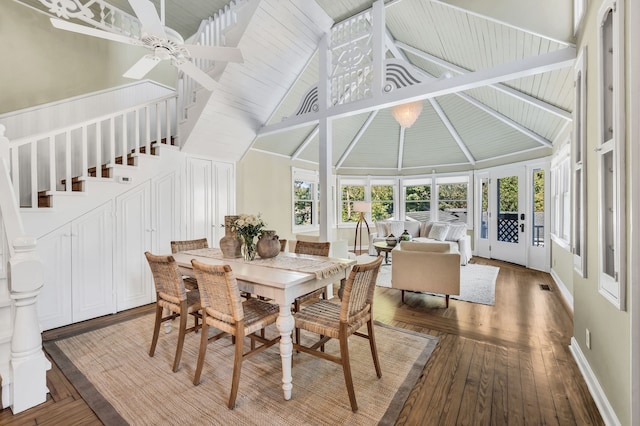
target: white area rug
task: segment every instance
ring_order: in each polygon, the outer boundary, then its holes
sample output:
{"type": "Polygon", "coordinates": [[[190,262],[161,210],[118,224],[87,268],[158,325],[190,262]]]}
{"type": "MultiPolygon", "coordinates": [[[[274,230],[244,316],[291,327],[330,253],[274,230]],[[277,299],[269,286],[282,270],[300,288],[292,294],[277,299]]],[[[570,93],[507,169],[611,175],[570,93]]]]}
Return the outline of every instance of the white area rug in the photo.
{"type": "MultiPolygon", "coordinates": [[[[450,298],[453,299],[488,305],[495,305],[495,285],[499,269],[498,267],[486,265],[469,264],[465,266],[461,266],[461,295],[451,295],[450,298]]],[[[383,287],[391,287],[391,263],[387,265],[383,263],[378,274],[377,285],[383,287]]],[[[369,263],[375,258],[366,254],[357,257],[358,263],[369,263]]],[[[444,295],[434,294],[438,297],[444,295]]]]}

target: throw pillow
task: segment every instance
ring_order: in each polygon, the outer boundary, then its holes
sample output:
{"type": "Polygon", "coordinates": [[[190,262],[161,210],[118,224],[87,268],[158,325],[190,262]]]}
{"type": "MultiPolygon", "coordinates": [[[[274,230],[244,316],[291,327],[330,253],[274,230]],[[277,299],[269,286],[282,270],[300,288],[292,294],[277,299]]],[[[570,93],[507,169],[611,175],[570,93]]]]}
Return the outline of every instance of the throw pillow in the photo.
{"type": "Polygon", "coordinates": [[[404,221],[389,221],[388,223],[387,221],[389,235],[392,234],[396,237],[400,237],[400,236],[404,231],[406,229],[404,221]]]}
{"type": "Polygon", "coordinates": [[[420,237],[428,238],[432,225],[432,222],[422,222],[420,226],[419,234],[419,238],[420,237]]]}
{"type": "Polygon", "coordinates": [[[388,227],[386,223],[382,221],[379,221],[375,222],[377,237],[385,237],[389,234],[388,227]]]}
{"type": "Polygon", "coordinates": [[[467,228],[466,223],[462,222],[454,222],[449,225],[449,230],[445,239],[447,241],[457,241],[466,235],[467,228]]]}
{"type": "Polygon", "coordinates": [[[432,226],[428,236],[428,238],[433,239],[440,241],[444,241],[447,236],[449,229],[449,223],[441,223],[435,222],[432,226]]]}

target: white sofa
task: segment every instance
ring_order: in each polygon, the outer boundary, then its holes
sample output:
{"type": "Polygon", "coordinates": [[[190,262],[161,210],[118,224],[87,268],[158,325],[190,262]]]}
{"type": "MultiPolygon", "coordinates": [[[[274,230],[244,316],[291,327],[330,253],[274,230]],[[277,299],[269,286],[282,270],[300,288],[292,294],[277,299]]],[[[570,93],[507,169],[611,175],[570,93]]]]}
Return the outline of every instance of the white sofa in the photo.
{"type": "Polygon", "coordinates": [[[463,222],[422,222],[411,220],[402,221],[388,220],[375,222],[371,229],[372,231],[369,237],[369,255],[377,255],[374,243],[384,241],[390,233],[398,237],[406,230],[411,236],[413,242],[448,242],[460,255],[460,264],[465,265],[472,259],[471,240],[466,231],[466,224],[463,222]]]}

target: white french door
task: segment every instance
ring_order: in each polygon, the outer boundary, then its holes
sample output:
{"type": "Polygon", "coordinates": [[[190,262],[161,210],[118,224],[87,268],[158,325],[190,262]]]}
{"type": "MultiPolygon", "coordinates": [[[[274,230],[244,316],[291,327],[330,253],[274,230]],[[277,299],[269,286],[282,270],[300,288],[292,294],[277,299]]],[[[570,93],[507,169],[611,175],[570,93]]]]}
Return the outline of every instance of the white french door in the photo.
{"type": "Polygon", "coordinates": [[[548,194],[547,187],[548,161],[539,161],[516,167],[475,172],[475,251],[478,256],[507,261],[540,270],[549,271],[548,231],[549,219],[546,209],[548,194]]]}
{"type": "Polygon", "coordinates": [[[506,261],[522,265],[527,265],[526,250],[527,246],[526,229],[527,218],[526,207],[526,188],[525,167],[499,170],[477,175],[478,201],[479,230],[477,244],[477,251],[480,256],[506,261]]]}

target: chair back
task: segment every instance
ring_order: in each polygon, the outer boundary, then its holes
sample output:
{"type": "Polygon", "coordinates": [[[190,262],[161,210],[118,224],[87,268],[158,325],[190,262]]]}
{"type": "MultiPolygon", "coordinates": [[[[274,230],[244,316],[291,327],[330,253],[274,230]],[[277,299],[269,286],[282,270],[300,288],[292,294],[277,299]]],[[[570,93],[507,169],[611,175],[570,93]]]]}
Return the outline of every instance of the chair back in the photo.
{"type": "Polygon", "coordinates": [[[239,321],[244,319],[244,314],[240,292],[237,283],[237,281],[229,265],[211,265],[199,262],[194,259],[191,262],[198,284],[198,289],[200,293],[201,307],[205,309],[208,315],[216,319],[229,324],[234,324],[239,321]]]}
{"type": "Polygon", "coordinates": [[[182,276],[172,255],[162,256],[153,255],[149,252],[144,252],[151,269],[156,290],[158,297],[171,303],[178,305],[187,298],[182,276]]]}
{"type": "Polygon", "coordinates": [[[280,239],[279,241],[281,246],[280,251],[283,252],[286,250],[287,240],[285,239],[280,239]]]}
{"type": "Polygon", "coordinates": [[[206,238],[200,238],[202,239],[171,241],[171,249],[172,253],[182,252],[183,251],[199,249],[204,248],[208,248],[208,243],[206,238]]]}
{"type": "Polygon", "coordinates": [[[295,248],[295,254],[304,254],[322,256],[329,256],[331,242],[317,242],[301,241],[297,240],[295,248]]]}
{"type": "Polygon", "coordinates": [[[361,318],[366,315],[371,311],[372,307],[376,281],[378,273],[382,260],[382,256],[378,256],[375,261],[365,264],[356,264],[352,269],[345,285],[341,303],[340,321],[348,323],[361,318]]]}

